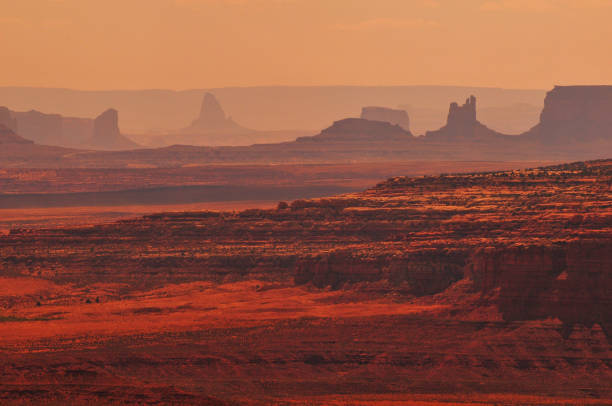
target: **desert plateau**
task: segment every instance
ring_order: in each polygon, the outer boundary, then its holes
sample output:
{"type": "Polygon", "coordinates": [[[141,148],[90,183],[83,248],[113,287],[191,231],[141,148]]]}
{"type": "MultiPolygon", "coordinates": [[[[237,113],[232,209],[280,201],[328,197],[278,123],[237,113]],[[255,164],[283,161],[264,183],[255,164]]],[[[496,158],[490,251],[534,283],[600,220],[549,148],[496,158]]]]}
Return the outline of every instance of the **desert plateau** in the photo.
{"type": "Polygon", "coordinates": [[[611,401],[611,315],[612,251],[611,160],[521,170],[390,179],[363,192],[328,198],[281,202],[274,208],[227,212],[209,211],[158,214],[104,225],[14,231],[0,238],[3,277],[1,338],[4,367],[1,388],[5,401],[63,402],[75,395],[81,402],[178,402],[182,404],[377,404],[460,402],[477,393],[476,402],[535,404],[605,404],[611,401]]]}
{"type": "Polygon", "coordinates": [[[19,0],[0,0],[0,406],[541,406],[612,405],[612,52],[612,0],[19,0]]]}

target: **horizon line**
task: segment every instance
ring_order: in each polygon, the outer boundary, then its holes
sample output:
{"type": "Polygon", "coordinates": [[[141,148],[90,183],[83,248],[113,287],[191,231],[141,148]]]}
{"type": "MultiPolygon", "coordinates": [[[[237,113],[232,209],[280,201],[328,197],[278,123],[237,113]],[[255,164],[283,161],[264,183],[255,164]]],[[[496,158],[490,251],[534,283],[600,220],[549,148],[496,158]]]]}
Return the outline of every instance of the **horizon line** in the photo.
{"type": "Polygon", "coordinates": [[[263,85],[229,86],[199,87],[177,89],[167,88],[123,88],[93,89],[53,86],[12,85],[0,85],[0,89],[27,89],[50,90],[57,90],[83,92],[128,92],[161,91],[172,92],[207,91],[225,89],[255,89],[286,88],[453,88],[476,89],[504,90],[523,91],[546,91],[558,86],[611,86],[602,84],[596,85],[556,85],[546,88],[532,88],[492,86],[464,85],[447,85],[425,84],[378,85],[363,85],[341,84],[333,85],[263,85]]]}

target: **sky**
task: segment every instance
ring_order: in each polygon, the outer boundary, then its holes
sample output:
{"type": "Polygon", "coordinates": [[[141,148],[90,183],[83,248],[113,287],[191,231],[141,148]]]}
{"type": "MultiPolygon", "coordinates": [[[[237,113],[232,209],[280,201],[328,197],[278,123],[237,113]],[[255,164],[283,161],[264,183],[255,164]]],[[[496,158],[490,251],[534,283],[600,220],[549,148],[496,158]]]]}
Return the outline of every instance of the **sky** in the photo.
{"type": "Polygon", "coordinates": [[[97,90],[158,88],[181,89],[236,86],[299,85],[456,85],[547,89],[556,84],[612,84],[612,0],[0,0],[0,86],[39,86],[97,90]]]}

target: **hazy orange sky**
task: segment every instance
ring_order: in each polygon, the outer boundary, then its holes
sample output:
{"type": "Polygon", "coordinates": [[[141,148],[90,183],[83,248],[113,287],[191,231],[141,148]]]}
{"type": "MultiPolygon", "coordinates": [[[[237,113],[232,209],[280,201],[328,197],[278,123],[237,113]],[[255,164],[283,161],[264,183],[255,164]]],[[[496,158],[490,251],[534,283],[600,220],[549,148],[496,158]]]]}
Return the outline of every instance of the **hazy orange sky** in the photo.
{"type": "Polygon", "coordinates": [[[396,85],[427,84],[493,86],[516,88],[549,88],[554,84],[612,84],[612,0],[0,0],[0,85],[62,87],[85,89],[156,88],[184,89],[229,86],[282,85],[396,85]]]}

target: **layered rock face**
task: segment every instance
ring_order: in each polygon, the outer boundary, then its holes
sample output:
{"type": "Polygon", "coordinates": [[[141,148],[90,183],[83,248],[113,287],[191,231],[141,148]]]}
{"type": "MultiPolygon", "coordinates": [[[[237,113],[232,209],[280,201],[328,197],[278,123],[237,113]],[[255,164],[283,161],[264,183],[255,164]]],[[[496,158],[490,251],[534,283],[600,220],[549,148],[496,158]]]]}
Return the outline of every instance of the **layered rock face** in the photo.
{"type": "Polygon", "coordinates": [[[429,252],[422,252],[393,256],[384,255],[362,256],[356,256],[350,251],[338,251],[330,253],[322,253],[314,257],[310,257],[299,260],[296,265],[294,279],[296,284],[311,284],[319,288],[327,288],[338,289],[351,284],[386,282],[379,287],[383,292],[389,289],[389,283],[404,294],[419,296],[431,295],[442,292],[463,277],[463,270],[466,260],[464,254],[457,252],[445,252],[441,250],[435,249],[429,252]]]}
{"type": "Polygon", "coordinates": [[[210,93],[206,93],[204,96],[201,107],[199,117],[188,127],[181,132],[189,134],[224,133],[230,134],[245,133],[251,131],[242,127],[233,121],[231,117],[227,117],[222,107],[214,95],[210,93]]]}
{"type": "Polygon", "coordinates": [[[398,125],[407,131],[410,131],[410,122],[408,114],[405,110],[392,109],[383,107],[363,107],[360,118],[373,121],[381,121],[390,123],[396,125],[398,125]]]}
{"type": "Polygon", "coordinates": [[[539,137],[543,140],[553,142],[585,142],[597,140],[610,140],[612,136],[612,86],[556,86],[553,90],[547,93],[539,124],[527,134],[539,137]]]}
{"type": "MultiPolygon", "coordinates": [[[[469,262],[468,272],[480,292],[498,306],[506,321],[543,319],[550,317],[559,319],[568,327],[567,332],[571,331],[571,326],[581,324],[590,328],[597,323],[612,337],[612,298],[609,293],[612,283],[612,239],[589,239],[566,242],[548,246],[518,247],[499,249],[482,249],[469,262]]],[[[580,216],[570,219],[570,223],[577,227],[581,226],[586,220],[580,216]]]]}

